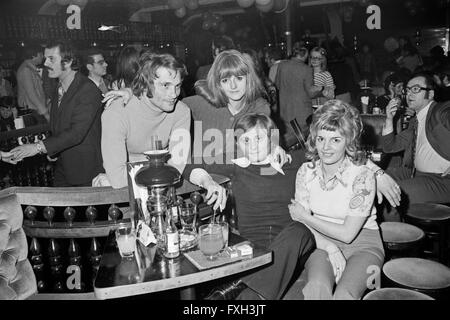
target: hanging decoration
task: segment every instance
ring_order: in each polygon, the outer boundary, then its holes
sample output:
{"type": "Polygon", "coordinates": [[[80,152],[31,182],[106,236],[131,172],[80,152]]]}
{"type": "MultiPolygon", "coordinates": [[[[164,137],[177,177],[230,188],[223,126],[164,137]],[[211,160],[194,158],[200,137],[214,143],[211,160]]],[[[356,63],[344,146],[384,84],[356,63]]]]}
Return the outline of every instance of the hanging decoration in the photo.
{"type": "Polygon", "coordinates": [[[247,8],[253,5],[255,1],[256,0],[237,0],[237,4],[238,3],[240,7],[245,8],[247,8]]]}
{"type": "Polygon", "coordinates": [[[179,8],[174,11],[175,15],[179,18],[183,18],[186,14],[186,7],[183,6],[179,8]]]}
{"type": "Polygon", "coordinates": [[[266,3],[268,4],[261,4],[257,2],[262,0],[256,0],[256,8],[262,12],[270,12],[272,10],[274,3],[274,1],[272,0],[270,0],[266,3]]]}
{"type": "Polygon", "coordinates": [[[273,2],[273,0],[255,0],[256,5],[262,6],[266,6],[271,2],[273,2]]]}
{"type": "Polygon", "coordinates": [[[184,3],[187,9],[192,10],[196,10],[199,6],[198,0],[185,0],[184,3]]]}
{"type": "Polygon", "coordinates": [[[183,0],[168,0],[168,4],[169,8],[174,9],[174,10],[179,9],[184,6],[184,4],[183,0]]]}

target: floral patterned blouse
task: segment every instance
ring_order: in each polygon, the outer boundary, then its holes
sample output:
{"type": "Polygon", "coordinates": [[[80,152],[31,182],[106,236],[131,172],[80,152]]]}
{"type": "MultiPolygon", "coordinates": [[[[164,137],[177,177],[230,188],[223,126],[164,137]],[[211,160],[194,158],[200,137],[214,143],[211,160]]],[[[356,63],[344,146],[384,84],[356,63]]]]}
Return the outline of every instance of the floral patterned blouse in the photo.
{"type": "Polygon", "coordinates": [[[355,216],[368,217],[363,228],[378,230],[378,226],[376,222],[376,207],[373,205],[376,189],[374,173],[367,166],[356,166],[347,156],[333,177],[327,181],[324,180],[324,176],[322,169],[321,160],[317,160],[314,167],[312,162],[304,163],[297,172],[296,183],[295,199],[308,209],[318,218],[335,223],[343,224],[346,216],[355,216]]]}

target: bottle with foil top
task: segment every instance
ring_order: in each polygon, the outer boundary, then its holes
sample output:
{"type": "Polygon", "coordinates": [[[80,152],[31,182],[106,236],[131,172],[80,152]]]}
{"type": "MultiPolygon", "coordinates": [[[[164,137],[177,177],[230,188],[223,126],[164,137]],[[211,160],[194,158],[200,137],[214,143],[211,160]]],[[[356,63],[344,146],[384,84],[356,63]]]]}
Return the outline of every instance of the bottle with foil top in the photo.
{"type": "Polygon", "coordinates": [[[175,225],[174,220],[168,211],[166,216],[165,233],[165,249],[163,255],[167,258],[177,258],[180,254],[180,246],[179,235],[178,230],[175,225]]]}

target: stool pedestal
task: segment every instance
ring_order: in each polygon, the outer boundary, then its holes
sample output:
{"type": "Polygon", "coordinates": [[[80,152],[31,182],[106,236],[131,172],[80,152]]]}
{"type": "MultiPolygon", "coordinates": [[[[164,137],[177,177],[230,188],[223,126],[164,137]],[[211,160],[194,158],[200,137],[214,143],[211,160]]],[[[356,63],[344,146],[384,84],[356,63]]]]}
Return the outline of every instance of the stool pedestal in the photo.
{"type": "Polygon", "coordinates": [[[424,253],[425,257],[438,260],[438,261],[447,265],[450,265],[450,239],[449,235],[450,223],[450,207],[440,204],[426,203],[412,204],[405,216],[405,222],[409,223],[418,227],[425,232],[424,247],[424,253]]]}

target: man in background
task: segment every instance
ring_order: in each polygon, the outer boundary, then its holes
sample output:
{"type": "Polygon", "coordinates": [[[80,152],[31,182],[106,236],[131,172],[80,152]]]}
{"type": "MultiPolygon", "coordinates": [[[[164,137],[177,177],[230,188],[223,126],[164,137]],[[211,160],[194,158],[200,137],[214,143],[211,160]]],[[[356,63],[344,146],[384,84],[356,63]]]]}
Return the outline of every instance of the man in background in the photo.
{"type": "Polygon", "coordinates": [[[42,79],[37,67],[38,65],[42,64],[43,58],[43,49],[38,45],[31,45],[25,49],[25,59],[19,67],[17,71],[18,103],[18,109],[31,109],[39,123],[47,123],[50,118],[49,106],[47,105],[43,87],[42,79]]]}
{"type": "Polygon", "coordinates": [[[270,80],[274,83],[275,83],[276,73],[277,75],[278,67],[279,63],[283,60],[283,55],[282,51],[278,48],[273,48],[266,53],[266,63],[269,68],[269,71],[268,76],[270,80]]]}
{"type": "MultiPolygon", "coordinates": [[[[223,51],[231,49],[235,49],[235,46],[233,41],[230,37],[226,36],[215,36],[212,40],[211,48],[213,60],[214,60],[217,55],[223,51]]],[[[196,73],[196,80],[201,80],[206,78],[210,69],[213,63],[209,63],[211,64],[200,66],[198,69],[196,73]]]]}
{"type": "Polygon", "coordinates": [[[104,57],[100,50],[92,49],[87,52],[86,57],[86,67],[88,71],[88,77],[99,89],[104,95],[108,90],[108,85],[103,77],[107,74],[107,67],[108,65],[104,58],[104,57]]]}
{"type": "Polygon", "coordinates": [[[308,131],[307,119],[313,112],[311,99],[313,94],[311,90],[313,86],[313,69],[306,63],[308,56],[308,50],[304,47],[300,48],[295,48],[291,59],[278,63],[278,69],[275,83],[279,93],[279,102],[280,118],[282,121],[280,130],[283,134],[285,148],[297,143],[295,135],[290,125],[290,121],[297,120],[303,133],[308,131]]]}

